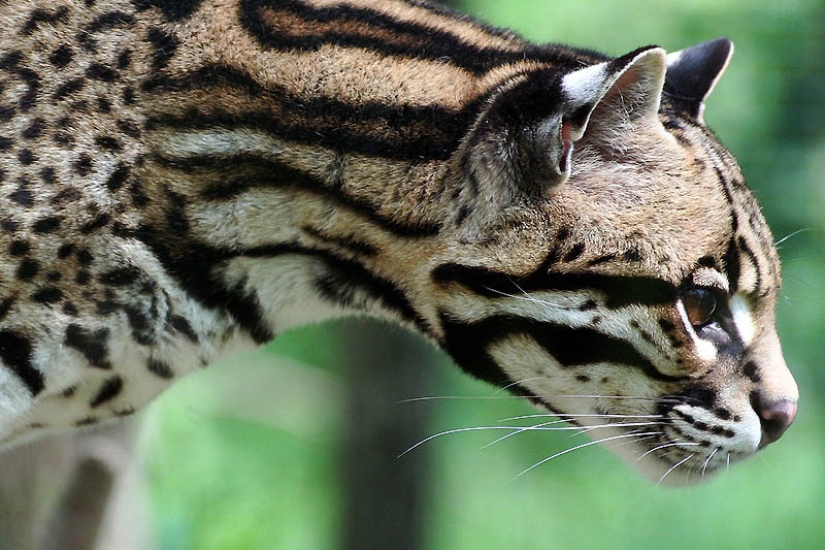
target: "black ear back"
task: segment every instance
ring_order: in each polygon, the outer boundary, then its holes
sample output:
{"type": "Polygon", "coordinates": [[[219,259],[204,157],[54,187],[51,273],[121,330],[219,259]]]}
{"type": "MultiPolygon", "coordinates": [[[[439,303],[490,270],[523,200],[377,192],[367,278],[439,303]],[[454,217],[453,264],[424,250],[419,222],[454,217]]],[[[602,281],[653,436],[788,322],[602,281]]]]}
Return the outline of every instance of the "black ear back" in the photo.
{"type": "Polygon", "coordinates": [[[690,117],[702,122],[705,101],[726,69],[733,52],[733,44],[728,38],[719,38],[714,40],[672,53],[667,56],[667,72],[663,91],[675,108],[690,117]]]}

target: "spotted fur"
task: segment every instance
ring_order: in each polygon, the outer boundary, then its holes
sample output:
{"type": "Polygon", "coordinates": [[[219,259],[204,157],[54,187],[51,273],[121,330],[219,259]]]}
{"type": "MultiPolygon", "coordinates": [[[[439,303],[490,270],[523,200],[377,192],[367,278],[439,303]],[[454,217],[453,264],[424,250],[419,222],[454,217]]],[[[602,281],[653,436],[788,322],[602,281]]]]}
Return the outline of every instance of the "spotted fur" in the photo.
{"type": "Polygon", "coordinates": [[[290,326],[358,312],[405,323],[441,346],[468,372],[519,394],[585,428],[599,424],[599,434],[646,475],[682,483],[752,453],[781,435],[795,414],[797,391],[783,359],[773,324],[781,277],[772,237],[736,163],[702,122],[703,103],[727,63],[732,45],[723,39],[671,54],[650,46],[618,58],[554,45],[537,45],[418,0],[25,0],[0,3],[0,252],[0,439],[12,443],[48,430],[96,423],[135,412],[175,380],[240,347],[265,343],[290,326]],[[697,323],[691,300],[712,300],[715,308],[705,322],[697,323]],[[659,420],[640,429],[626,420],[653,416],[659,420]]]}

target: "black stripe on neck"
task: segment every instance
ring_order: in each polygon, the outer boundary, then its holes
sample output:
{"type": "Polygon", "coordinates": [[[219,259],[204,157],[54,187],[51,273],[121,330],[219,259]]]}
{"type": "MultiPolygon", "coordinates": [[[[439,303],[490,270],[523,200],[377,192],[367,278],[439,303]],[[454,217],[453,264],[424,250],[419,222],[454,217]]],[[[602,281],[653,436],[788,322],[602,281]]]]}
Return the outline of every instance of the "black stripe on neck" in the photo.
{"type": "Polygon", "coordinates": [[[527,276],[516,276],[477,266],[468,266],[452,263],[445,263],[435,268],[432,273],[433,280],[440,284],[458,283],[480,295],[490,298],[501,298],[509,296],[522,296],[526,293],[541,291],[566,291],[595,290],[603,293],[605,307],[616,309],[634,304],[645,305],[657,305],[675,302],[678,288],[666,281],[652,277],[607,275],[588,273],[578,273],[564,274],[548,272],[546,266],[527,276]]]}

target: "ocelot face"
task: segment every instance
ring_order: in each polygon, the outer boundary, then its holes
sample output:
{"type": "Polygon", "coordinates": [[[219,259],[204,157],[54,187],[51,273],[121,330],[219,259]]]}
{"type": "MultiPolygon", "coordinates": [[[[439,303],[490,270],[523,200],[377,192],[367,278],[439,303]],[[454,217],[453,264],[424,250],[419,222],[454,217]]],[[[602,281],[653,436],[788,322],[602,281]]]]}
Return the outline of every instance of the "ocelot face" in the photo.
{"type": "Polygon", "coordinates": [[[545,197],[509,207],[496,223],[495,239],[463,245],[464,261],[440,264],[433,273],[434,281],[453,293],[442,309],[445,347],[466,370],[520,395],[576,425],[654,481],[673,484],[697,483],[719,468],[749,456],[779,438],[795,417],[798,392],[784,361],[775,329],[774,310],[781,283],[778,259],[768,227],[734,160],[699,120],[685,116],[665,99],[658,115],[635,119],[608,96],[596,107],[569,157],[570,177],[545,197]],[[617,124],[615,110],[630,118],[617,124]]]}

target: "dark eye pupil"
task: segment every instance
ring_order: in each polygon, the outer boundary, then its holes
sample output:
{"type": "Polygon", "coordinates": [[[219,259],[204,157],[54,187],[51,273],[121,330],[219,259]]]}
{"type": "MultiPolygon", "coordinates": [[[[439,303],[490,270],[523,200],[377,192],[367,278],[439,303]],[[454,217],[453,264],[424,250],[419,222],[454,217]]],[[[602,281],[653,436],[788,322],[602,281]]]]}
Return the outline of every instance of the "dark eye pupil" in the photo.
{"type": "Polygon", "coordinates": [[[682,302],[685,308],[690,323],[695,327],[699,327],[708,323],[716,310],[717,304],[716,296],[710,291],[705,289],[692,289],[683,293],[682,298],[682,302]]]}

